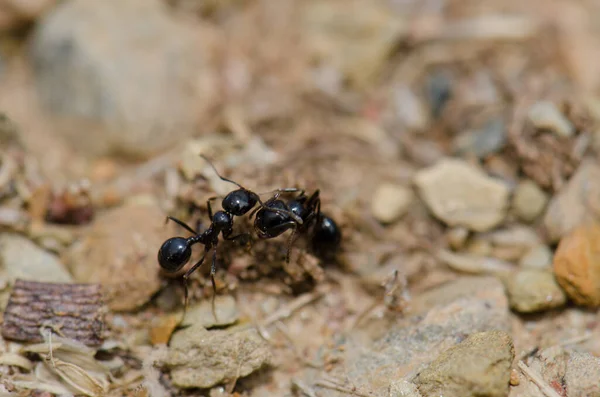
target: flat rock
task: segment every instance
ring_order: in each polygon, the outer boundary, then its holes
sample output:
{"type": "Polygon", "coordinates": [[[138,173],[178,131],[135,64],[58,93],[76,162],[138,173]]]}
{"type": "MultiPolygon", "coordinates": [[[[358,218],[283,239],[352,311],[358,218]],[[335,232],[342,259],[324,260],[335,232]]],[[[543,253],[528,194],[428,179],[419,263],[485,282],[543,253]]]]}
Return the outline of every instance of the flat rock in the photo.
{"type": "Polygon", "coordinates": [[[580,165],[578,169],[563,189],[556,195],[551,200],[546,211],[543,222],[550,242],[556,242],[574,228],[586,220],[591,219],[597,219],[600,214],[600,167],[594,159],[585,159],[580,165]]]}
{"type": "Polygon", "coordinates": [[[391,223],[402,217],[408,210],[414,199],[414,195],[411,189],[400,185],[386,183],[381,185],[375,190],[371,204],[371,211],[374,217],[379,221],[383,223],[391,223]]]}
{"type": "Polygon", "coordinates": [[[503,397],[508,396],[511,366],[515,356],[513,341],[510,335],[502,331],[489,331],[476,333],[470,336],[461,343],[446,350],[426,368],[419,373],[414,380],[421,394],[426,396],[467,397],[485,396],[490,397],[503,397]]]}
{"type": "Polygon", "coordinates": [[[451,226],[463,226],[475,231],[481,232],[489,230],[498,225],[505,219],[509,196],[509,188],[499,180],[490,177],[480,170],[459,159],[446,158],[437,162],[434,166],[420,171],[416,174],[415,182],[419,190],[421,197],[436,217],[451,226]]]}
{"type": "Polygon", "coordinates": [[[175,386],[183,388],[207,388],[246,376],[268,364],[272,358],[269,344],[261,337],[256,329],[252,328],[243,330],[209,331],[197,324],[177,332],[173,335],[165,363],[171,370],[172,381],[175,386]]]}
{"type": "Polygon", "coordinates": [[[399,381],[433,360],[442,352],[458,343],[472,333],[494,330],[510,331],[509,312],[503,284],[493,277],[466,277],[451,282],[415,297],[405,320],[389,326],[371,340],[358,330],[349,337],[345,350],[346,358],[342,376],[352,379],[355,386],[378,393],[385,394],[388,390],[391,382],[399,381]]]}
{"type": "Polygon", "coordinates": [[[28,239],[20,235],[11,233],[2,233],[0,236],[0,279],[8,280],[12,284],[17,278],[32,281],[47,282],[68,283],[73,281],[72,276],[57,256],[46,251],[35,244],[28,239]]]}
{"type": "Polygon", "coordinates": [[[594,356],[588,353],[571,352],[570,355],[565,376],[565,384],[568,397],[580,396],[593,397],[600,397],[600,358],[594,356]]]}
{"type": "Polygon", "coordinates": [[[506,285],[510,306],[514,310],[521,313],[532,313],[557,308],[565,305],[566,301],[566,295],[557,282],[554,275],[551,271],[530,269],[532,270],[521,270],[516,272],[506,279],[506,285]]]}
{"type": "Polygon", "coordinates": [[[558,282],[572,300],[579,305],[594,307],[600,306],[600,224],[594,222],[584,224],[571,231],[568,235],[562,238],[555,253],[553,264],[554,271],[558,282]]]}
{"type": "Polygon", "coordinates": [[[164,223],[164,212],[154,203],[139,203],[121,206],[98,215],[88,232],[82,240],[71,246],[67,255],[68,263],[74,278],[79,282],[93,282],[102,284],[105,288],[109,307],[113,310],[119,311],[134,310],[147,302],[160,287],[159,270],[156,253],[165,239],[171,237],[164,223]]]}
{"type": "Polygon", "coordinates": [[[60,3],[41,20],[33,36],[31,54],[37,86],[43,105],[51,112],[62,119],[78,123],[88,128],[60,128],[66,138],[71,140],[77,149],[95,153],[117,151],[135,155],[149,155],[192,135],[199,120],[207,113],[213,99],[215,79],[209,64],[211,55],[211,34],[201,26],[191,27],[173,17],[165,3],[159,0],[120,0],[92,1],[74,0],[60,3]]]}

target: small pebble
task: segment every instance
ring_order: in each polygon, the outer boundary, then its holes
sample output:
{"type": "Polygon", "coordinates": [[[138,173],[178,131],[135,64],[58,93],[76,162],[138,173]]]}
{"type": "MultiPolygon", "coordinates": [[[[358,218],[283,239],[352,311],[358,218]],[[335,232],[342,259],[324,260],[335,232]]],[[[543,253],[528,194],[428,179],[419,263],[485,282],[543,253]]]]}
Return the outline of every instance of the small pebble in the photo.
{"type": "Polygon", "coordinates": [[[562,238],[556,250],[553,262],[554,271],[559,284],[576,304],[591,307],[600,307],[600,250],[600,225],[596,223],[590,223],[581,225],[562,238]]]}
{"type": "Polygon", "coordinates": [[[551,250],[548,246],[544,245],[540,245],[532,247],[520,260],[519,264],[522,268],[537,269],[542,270],[549,269],[552,264],[553,254],[551,250]]]}
{"type": "Polygon", "coordinates": [[[493,247],[490,241],[482,238],[473,238],[468,244],[466,248],[467,253],[478,256],[491,256],[493,251],[493,247]]]}
{"type": "Polygon", "coordinates": [[[510,272],[513,270],[513,266],[509,262],[493,258],[485,257],[460,253],[456,253],[446,250],[440,250],[437,255],[439,260],[447,264],[452,269],[463,273],[474,274],[501,274],[510,272]]]}
{"type": "Polygon", "coordinates": [[[530,180],[525,180],[518,184],[515,190],[512,201],[512,207],[515,214],[522,220],[526,222],[531,222],[541,215],[545,208],[548,202],[548,196],[536,183],[530,180]]]}
{"type": "Polygon", "coordinates": [[[557,107],[555,104],[549,101],[540,101],[533,105],[529,110],[528,117],[532,124],[539,129],[546,129],[554,132],[557,136],[565,138],[571,137],[575,132],[575,127],[563,114],[557,107]]]}
{"type": "Polygon", "coordinates": [[[480,129],[465,132],[458,135],[454,141],[454,149],[456,154],[460,155],[469,153],[481,158],[485,157],[498,151],[503,148],[506,143],[507,137],[505,122],[501,118],[496,118],[491,120],[480,129]]]}
{"type": "Polygon", "coordinates": [[[451,97],[452,91],[452,82],[450,73],[442,70],[441,71],[437,71],[428,77],[426,91],[430,106],[431,112],[433,118],[439,118],[451,97]]]}
{"type": "Polygon", "coordinates": [[[401,185],[396,185],[387,183],[379,186],[375,192],[371,204],[371,210],[374,217],[379,221],[383,223],[392,223],[402,217],[407,211],[413,201],[414,197],[412,190],[401,185]]]}
{"type": "Polygon", "coordinates": [[[524,269],[516,272],[506,279],[506,287],[510,305],[513,310],[522,313],[530,313],[539,312],[556,308],[563,306],[566,302],[566,295],[557,283],[553,273],[549,271],[524,269]]]}
{"type": "Polygon", "coordinates": [[[395,107],[395,112],[404,125],[414,131],[424,131],[429,123],[429,115],[424,105],[419,97],[409,88],[405,86],[401,86],[393,91],[393,99],[395,107]]]}
{"type": "Polygon", "coordinates": [[[235,299],[229,295],[217,296],[215,299],[215,312],[217,319],[214,318],[212,311],[212,303],[211,299],[204,300],[197,305],[190,307],[184,321],[184,325],[199,324],[206,328],[230,325],[238,321],[240,314],[235,299]]]}
{"type": "Polygon", "coordinates": [[[513,386],[517,386],[520,384],[519,373],[514,369],[511,370],[510,379],[510,385],[513,386]]]}
{"type": "Polygon", "coordinates": [[[446,234],[447,239],[450,247],[456,250],[462,249],[465,245],[469,234],[469,230],[463,227],[456,227],[450,229],[446,234]]]}

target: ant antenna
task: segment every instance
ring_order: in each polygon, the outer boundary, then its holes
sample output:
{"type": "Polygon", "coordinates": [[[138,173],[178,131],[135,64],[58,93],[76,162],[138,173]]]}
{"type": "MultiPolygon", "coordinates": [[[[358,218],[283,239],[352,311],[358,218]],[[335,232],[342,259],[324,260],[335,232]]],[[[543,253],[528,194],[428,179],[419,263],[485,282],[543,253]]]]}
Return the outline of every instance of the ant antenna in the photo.
{"type": "Polygon", "coordinates": [[[216,174],[221,180],[234,184],[240,188],[246,190],[245,188],[238,183],[232,180],[226,178],[221,175],[220,174],[214,165],[204,154],[200,154],[200,157],[206,161],[212,168],[216,174]]]}

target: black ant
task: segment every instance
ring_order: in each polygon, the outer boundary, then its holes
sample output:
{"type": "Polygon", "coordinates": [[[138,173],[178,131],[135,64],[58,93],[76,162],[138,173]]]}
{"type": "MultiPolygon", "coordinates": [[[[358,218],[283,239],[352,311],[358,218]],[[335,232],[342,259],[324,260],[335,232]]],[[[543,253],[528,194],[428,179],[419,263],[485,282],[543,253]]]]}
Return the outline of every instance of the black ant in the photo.
{"type": "Polygon", "coordinates": [[[276,237],[291,229],[293,230],[288,239],[286,259],[289,264],[291,248],[297,234],[307,232],[313,225],[311,242],[313,250],[318,254],[322,255],[337,248],[341,240],[341,232],[334,220],[321,212],[321,203],[319,195],[320,191],[316,190],[309,198],[303,191],[295,198],[286,202],[279,199],[281,193],[277,192],[272,198],[265,202],[263,207],[257,209],[254,226],[259,238],[267,239],[276,237]],[[302,219],[302,223],[296,222],[295,218],[288,216],[287,211],[292,212],[302,219]]]}
{"type": "MultiPolygon", "coordinates": [[[[243,216],[255,207],[258,202],[260,208],[267,208],[258,195],[235,182],[220,175],[213,164],[203,155],[199,155],[210,165],[221,180],[234,184],[240,188],[227,194],[222,201],[222,210],[212,213],[211,202],[219,197],[212,197],[207,200],[208,213],[212,223],[204,232],[200,233],[192,228],[182,221],[172,217],[167,217],[167,221],[172,220],[193,234],[190,238],[178,237],[170,238],[163,243],[158,252],[158,263],[166,272],[175,273],[181,269],[190,259],[192,246],[199,243],[204,245],[205,252],[201,259],[195,264],[183,275],[184,287],[184,317],[187,309],[188,299],[188,291],[187,280],[194,271],[201,266],[208,252],[212,249],[213,253],[210,275],[213,289],[213,297],[212,302],[213,314],[216,319],[215,307],[216,285],[214,277],[216,270],[216,250],[220,233],[225,240],[233,240],[251,237],[248,233],[233,235],[233,226],[234,216],[243,216]]],[[[300,224],[304,222],[301,216],[287,209],[269,208],[271,213],[286,217],[300,224]]],[[[295,188],[274,190],[277,196],[283,192],[294,192],[300,190],[295,188]]]]}

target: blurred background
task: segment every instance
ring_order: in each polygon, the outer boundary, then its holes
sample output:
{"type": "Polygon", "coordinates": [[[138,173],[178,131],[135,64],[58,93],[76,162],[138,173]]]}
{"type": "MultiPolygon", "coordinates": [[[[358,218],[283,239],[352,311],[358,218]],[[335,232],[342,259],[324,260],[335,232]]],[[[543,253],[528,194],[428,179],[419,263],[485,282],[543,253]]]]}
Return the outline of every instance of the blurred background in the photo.
{"type": "MultiPolygon", "coordinates": [[[[153,395],[227,383],[232,376],[191,381],[149,371],[152,347],[168,341],[174,328],[172,313],[181,309],[181,281],[160,272],[155,253],[166,238],[184,233],[179,227],[162,224],[168,214],[204,228],[208,226],[206,199],[232,191],[198,155],[206,154],[222,174],[258,192],[292,186],[321,191],[322,210],[336,221],[344,237],[335,259],[317,259],[300,247],[289,266],[281,262],[286,241],[258,242],[251,253],[225,242],[219,256],[218,287],[221,295],[235,293],[242,318],[262,318],[303,293],[315,294],[317,285],[329,285],[328,298],[278,334],[296,347],[273,352],[280,369],[231,387],[243,395],[316,395],[349,395],[345,379],[352,378],[366,396],[387,395],[392,383],[472,333],[502,328],[510,334],[515,364],[525,353],[582,337],[575,350],[586,353],[590,371],[600,372],[597,316],[593,309],[600,305],[600,261],[586,249],[600,244],[598,229],[579,229],[600,215],[600,95],[600,3],[596,1],[541,0],[0,0],[0,276],[4,308],[15,280],[100,283],[108,294],[110,340],[121,341],[139,365],[124,359],[119,374],[142,374],[129,383],[110,382],[115,395],[125,394],[144,379],[155,379],[153,395]],[[427,343],[422,325],[404,321],[467,292],[476,299],[456,304],[467,316],[449,325],[433,314],[426,320],[441,327],[427,343]],[[326,361],[337,382],[303,366],[303,386],[288,386],[302,361],[297,352],[326,361]],[[410,343],[422,356],[398,348],[410,343]],[[400,333],[410,325],[414,337],[400,333]],[[353,344],[336,338],[343,333],[353,344]],[[425,295],[448,285],[437,295],[425,295]]],[[[571,384],[571,396],[592,393],[574,371],[567,379],[537,366],[545,381],[562,397],[571,384]]],[[[212,292],[206,270],[192,276],[192,303],[205,302],[212,292]]],[[[526,372],[517,372],[509,395],[543,395],[526,372]]],[[[410,378],[427,396],[428,380],[410,378]]],[[[500,381],[497,395],[507,395],[506,382],[500,381]]]]}

